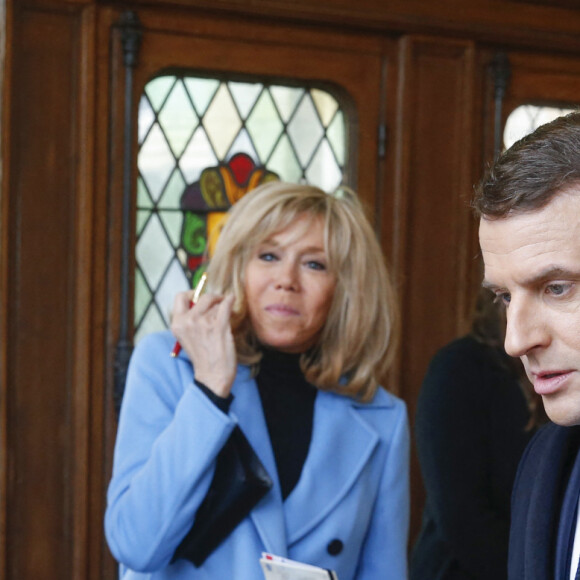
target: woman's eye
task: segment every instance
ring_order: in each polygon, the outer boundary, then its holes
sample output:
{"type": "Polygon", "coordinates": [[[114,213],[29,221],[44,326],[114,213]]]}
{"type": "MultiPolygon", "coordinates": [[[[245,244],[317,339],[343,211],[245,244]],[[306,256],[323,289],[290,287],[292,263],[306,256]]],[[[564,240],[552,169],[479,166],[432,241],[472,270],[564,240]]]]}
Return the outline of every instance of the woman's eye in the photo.
{"type": "Polygon", "coordinates": [[[271,252],[263,252],[258,255],[260,260],[269,262],[272,261],[276,260],[277,258],[275,254],[271,252]]]}
{"type": "Polygon", "coordinates": [[[318,270],[321,271],[326,270],[326,265],[321,262],[313,260],[307,262],[307,267],[314,270],[318,270]]]}

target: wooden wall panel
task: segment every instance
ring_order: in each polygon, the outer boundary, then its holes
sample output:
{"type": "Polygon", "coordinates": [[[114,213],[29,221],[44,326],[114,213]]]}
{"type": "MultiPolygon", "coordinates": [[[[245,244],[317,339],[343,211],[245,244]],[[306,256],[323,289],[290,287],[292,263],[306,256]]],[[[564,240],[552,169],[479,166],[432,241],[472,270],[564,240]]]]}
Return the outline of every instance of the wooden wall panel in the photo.
{"type": "Polygon", "coordinates": [[[577,56],[564,57],[560,55],[556,56],[548,54],[534,53],[510,52],[509,58],[511,71],[511,80],[507,90],[504,111],[506,116],[517,106],[530,103],[568,106],[572,103],[576,104],[580,103],[580,62],[577,56]]]}
{"type": "MultiPolygon", "coordinates": [[[[472,218],[467,205],[475,178],[472,173],[474,46],[468,42],[443,42],[439,39],[421,38],[404,39],[401,53],[398,145],[400,149],[397,165],[398,179],[397,190],[400,221],[397,264],[403,321],[399,380],[402,386],[401,393],[408,403],[410,418],[414,416],[416,398],[429,361],[437,349],[463,331],[472,286],[468,237],[472,218]]],[[[413,491],[412,535],[418,531],[423,497],[417,463],[413,457],[412,471],[413,491]]]]}
{"type": "Polygon", "coordinates": [[[12,8],[10,4],[2,3],[0,10],[0,576],[6,571],[7,543],[6,517],[7,513],[7,484],[8,462],[7,435],[7,374],[8,355],[6,346],[10,339],[7,327],[8,299],[8,287],[10,278],[9,259],[11,248],[8,237],[9,223],[9,200],[7,183],[9,174],[10,144],[9,138],[10,130],[10,93],[9,88],[11,84],[12,8]]]}
{"type": "Polygon", "coordinates": [[[86,462],[88,452],[87,401],[90,346],[88,327],[90,276],[90,213],[86,206],[86,188],[79,178],[81,168],[85,181],[90,179],[91,146],[86,134],[92,132],[80,110],[90,106],[90,92],[80,96],[79,87],[91,88],[82,65],[91,50],[81,43],[85,17],[74,11],[45,11],[23,10],[15,12],[13,80],[11,89],[12,113],[9,219],[5,235],[11,249],[7,293],[10,307],[6,315],[7,323],[5,413],[8,475],[6,486],[6,554],[2,576],[7,579],[84,577],[82,561],[87,548],[85,540],[87,502],[84,482],[89,478],[86,462]]]}

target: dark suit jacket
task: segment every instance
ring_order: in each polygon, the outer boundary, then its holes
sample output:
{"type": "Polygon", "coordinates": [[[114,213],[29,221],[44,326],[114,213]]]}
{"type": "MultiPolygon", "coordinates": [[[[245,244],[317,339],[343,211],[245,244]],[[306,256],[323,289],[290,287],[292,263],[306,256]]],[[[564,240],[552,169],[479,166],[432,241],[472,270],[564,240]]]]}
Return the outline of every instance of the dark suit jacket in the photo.
{"type": "Polygon", "coordinates": [[[550,423],[539,430],[526,449],[520,463],[513,489],[508,567],[508,580],[561,580],[569,577],[569,560],[573,530],[576,522],[574,517],[580,485],[580,462],[577,458],[580,447],[580,427],[563,427],[550,423]],[[569,496],[564,510],[566,491],[570,483],[569,496]],[[575,463],[579,464],[574,470],[575,478],[570,479],[575,463]]]}

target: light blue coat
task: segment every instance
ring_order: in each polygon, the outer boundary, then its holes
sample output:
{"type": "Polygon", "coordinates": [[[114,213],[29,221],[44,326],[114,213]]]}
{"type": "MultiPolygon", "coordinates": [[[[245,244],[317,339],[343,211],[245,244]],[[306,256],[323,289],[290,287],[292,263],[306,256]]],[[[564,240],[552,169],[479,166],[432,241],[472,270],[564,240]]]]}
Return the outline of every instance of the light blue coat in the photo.
{"type": "Polygon", "coordinates": [[[257,388],[248,368],[240,365],[232,391],[234,398],[228,415],[220,411],[194,384],[191,362],[184,353],[174,360],[169,356],[174,340],[169,332],[146,336],[139,344],[132,356],[118,430],[112,479],[109,486],[105,525],[107,540],[114,557],[121,563],[122,580],[159,580],[180,579],[203,580],[264,580],[258,560],[264,551],[337,571],[339,580],[404,580],[407,576],[407,543],[409,512],[409,431],[404,402],[380,388],[371,403],[363,404],[345,396],[319,391],[315,400],[314,421],[311,443],[299,482],[283,503],[275,463],[257,388]],[[197,508],[205,496],[213,476],[214,460],[238,423],[274,481],[273,488],[199,569],[185,559],[169,564],[175,550],[192,525],[197,508]],[[332,556],[327,549],[332,540],[341,540],[344,549],[332,556]]]}

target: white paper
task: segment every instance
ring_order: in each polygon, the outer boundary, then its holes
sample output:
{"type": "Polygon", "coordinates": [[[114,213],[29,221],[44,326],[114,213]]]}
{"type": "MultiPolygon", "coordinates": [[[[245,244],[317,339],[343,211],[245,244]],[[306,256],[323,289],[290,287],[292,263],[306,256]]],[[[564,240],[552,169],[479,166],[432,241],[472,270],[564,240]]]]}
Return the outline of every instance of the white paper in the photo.
{"type": "Polygon", "coordinates": [[[338,580],[336,573],[322,568],[291,560],[267,553],[263,553],[260,562],[264,574],[265,580],[338,580]]]}

